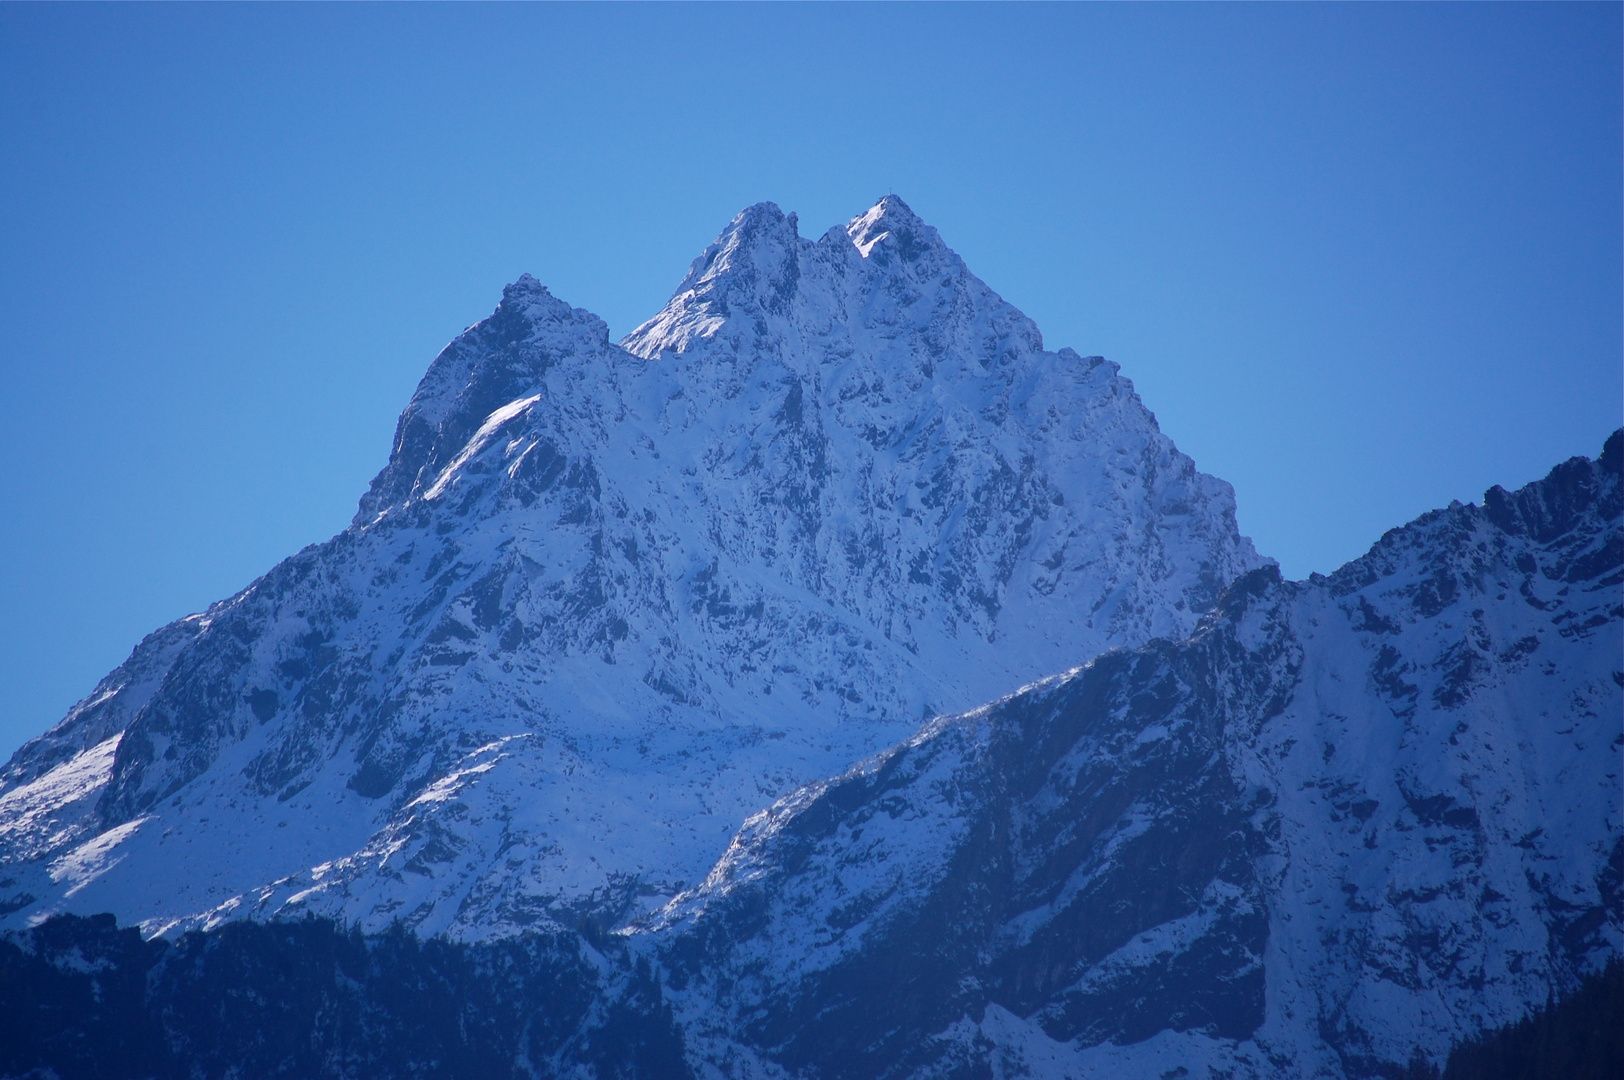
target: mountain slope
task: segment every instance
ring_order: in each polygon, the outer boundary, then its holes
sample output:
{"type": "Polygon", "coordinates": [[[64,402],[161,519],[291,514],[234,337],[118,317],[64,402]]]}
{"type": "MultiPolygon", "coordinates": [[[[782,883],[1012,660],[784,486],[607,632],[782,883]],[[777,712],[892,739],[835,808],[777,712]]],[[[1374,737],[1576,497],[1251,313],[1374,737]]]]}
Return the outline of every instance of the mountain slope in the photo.
{"type": "Polygon", "coordinates": [[[1190,637],[1115,651],[972,712],[933,720],[904,742],[831,779],[806,786],[749,820],[703,882],[637,923],[610,933],[590,922],[467,944],[420,939],[399,925],[371,937],[318,920],[229,923],[171,941],[146,941],[106,919],[65,917],[0,936],[0,1074],[114,1078],[215,1075],[370,1077],[446,1076],[716,1078],[1140,1077],[1405,1078],[1484,1059],[1484,1045],[1518,1051],[1494,1062],[1511,1070],[1609,1061],[1594,973],[1617,972],[1620,953],[1620,756],[1624,749],[1622,432],[1595,462],[1574,458],[1534,485],[1421,517],[1330,577],[1293,584],[1262,568],[1233,585],[1190,637]],[[1589,1048],[1551,1042],[1564,1026],[1591,1039],[1589,1048]]]}
{"type": "Polygon", "coordinates": [[[1620,954],[1624,832],[1619,798],[1624,731],[1624,511],[1619,476],[1624,437],[1615,433],[1596,462],[1575,458],[1515,494],[1491,489],[1482,507],[1455,505],[1392,531],[1365,556],[1328,577],[1292,584],[1267,567],[1238,582],[1190,639],[1115,652],[979,710],[933,722],[908,741],[751,819],[701,886],[680,896],[632,939],[664,961],[692,1057],[732,1076],[1206,1075],[1366,1077],[1404,1068],[1418,1046],[1439,1065],[1452,1043],[1513,1020],[1620,954]]]}
{"type": "Polygon", "coordinates": [[[1235,528],[1232,491],[1178,453],[1111,363],[1043,349],[1037,329],[975,276],[894,196],[814,243],[770,203],[746,209],[696,263],[666,309],[617,347],[598,318],[562,303],[528,276],[436,359],[401,418],[393,450],[347,531],[284,562],[236,596],[153,636],[61,724],[19,752],[0,781],[0,903],[17,926],[55,911],[112,912],[153,932],[233,918],[310,912],[473,939],[589,917],[610,923],[655,907],[703,874],[747,815],[788,791],[897,741],[929,715],[968,707],[1106,649],[1188,632],[1225,583],[1263,563],[1235,528]]]}

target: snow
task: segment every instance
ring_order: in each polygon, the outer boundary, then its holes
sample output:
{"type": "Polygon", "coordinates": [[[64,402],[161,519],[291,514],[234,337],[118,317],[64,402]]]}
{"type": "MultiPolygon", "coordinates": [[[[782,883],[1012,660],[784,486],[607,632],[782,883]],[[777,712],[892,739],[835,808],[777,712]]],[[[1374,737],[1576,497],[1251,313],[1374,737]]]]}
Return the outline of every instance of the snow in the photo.
{"type": "MultiPolygon", "coordinates": [[[[540,394],[506,404],[490,414],[466,446],[446,467],[435,482],[422,496],[425,501],[438,498],[459,471],[470,459],[483,450],[493,434],[509,421],[540,400],[540,394]]],[[[512,468],[517,469],[522,462],[522,453],[512,468]]],[[[525,452],[533,448],[534,443],[525,452]]]]}
{"type": "MultiPolygon", "coordinates": [[[[109,911],[163,933],[220,918],[318,912],[378,928],[399,917],[421,932],[476,940],[594,911],[611,921],[637,918],[701,879],[745,820],[784,794],[906,738],[923,718],[973,706],[1113,647],[1188,631],[1224,582],[1263,562],[1235,529],[1233,493],[1178,453],[1112,363],[1044,350],[1037,327],[975,277],[895,196],[813,242],[771,203],[746,209],[696,261],[667,307],[616,347],[600,319],[561,302],[528,275],[506,289],[498,311],[445,348],[402,416],[393,453],[346,533],[292,558],[192,623],[140,699],[113,674],[97,707],[129,730],[86,827],[96,832],[149,818],[107,869],[72,895],[41,885],[12,922],[54,910],[109,911]]],[[[31,833],[6,859],[58,857],[63,851],[31,833]]]]}
{"type": "Polygon", "coordinates": [[[1256,850],[1182,890],[1178,914],[1126,931],[1030,1008],[997,996],[991,970],[963,973],[985,1005],[921,1034],[1003,1076],[1155,1075],[1183,1066],[1262,1076],[1351,1076],[1511,1018],[1621,948],[1617,911],[1589,927],[1619,835],[1621,627],[1616,467],[1589,508],[1563,503],[1602,474],[1586,461],[1549,483],[1423,516],[1330,578],[1282,584],[1236,529],[1233,492],[1179,453],[1112,362],[1044,348],[1038,328],[977,278],[901,200],[893,196],[813,241],[771,203],[749,207],[698,257],[666,307],[616,345],[599,318],[561,302],[527,274],[435,360],[401,418],[392,453],[345,532],[284,561],[241,593],[152,634],[71,713],[0,769],[0,929],[31,925],[55,912],[110,912],[152,934],[309,913],[473,941],[594,919],[646,956],[690,936],[717,952],[672,1001],[704,1076],[787,1076],[769,1057],[737,1041],[745,1018],[794,1000],[827,975],[862,963],[966,872],[962,852],[1007,847],[988,895],[1015,897],[982,944],[987,955],[1037,948],[1072,911],[1121,889],[1144,845],[1189,823],[1230,818],[1256,850]],[[1257,1029],[1243,1038],[1167,1026],[1136,1042],[1065,1031],[1065,1002],[1111,995],[1217,940],[1225,944],[1223,979],[1262,977],[1257,1029]],[[1156,691],[1106,711],[1011,762],[1009,730],[1048,730],[1083,684],[1114,671],[1156,691]],[[1081,794],[1131,789],[1101,821],[1081,794]],[[752,933],[735,936],[729,914],[759,900],[752,933]],[[1013,792],[1041,748],[1047,772],[1013,792]]]}
{"type": "MultiPolygon", "coordinates": [[[[60,848],[83,831],[88,799],[100,792],[110,776],[117,747],[123,736],[121,732],[71,758],[38,778],[11,788],[0,797],[0,841],[27,846],[23,850],[32,853],[60,848]]],[[[89,707],[101,704],[108,695],[104,691],[89,707]]]]}
{"type": "Polygon", "coordinates": [[[806,786],[749,821],[703,883],[624,935],[653,956],[676,956],[675,1006],[702,1058],[727,1061],[758,1016],[880,1015],[881,1023],[922,1024],[916,990],[894,1007],[890,979],[899,952],[927,965],[939,950],[942,906],[975,897],[956,917],[977,949],[956,960],[965,1012],[886,1036],[945,1056],[907,1076],[949,1074],[948,1059],[1001,1076],[1205,1075],[1206,1069],[1265,1078],[1388,1076],[1419,1050],[1440,1066],[1454,1042],[1516,1019],[1624,951],[1614,869],[1624,826],[1618,791],[1624,770],[1624,625],[1617,540],[1621,508],[1615,435],[1610,467],[1578,459],[1516,495],[1545,534],[1460,503],[1389,533],[1370,553],[1325,579],[1243,585],[1186,640],[1113,655],[967,714],[936,720],[913,738],[838,777],[806,786]],[[1219,862],[1205,881],[1176,878],[1190,821],[1235,819],[1245,860],[1219,862]],[[1198,995],[1255,978],[1257,1013],[1221,1038],[1198,995]],[[1112,947],[1092,954],[1078,910],[1119,925],[1112,947]],[[1034,1003],[1021,957],[1066,976],[1034,1003]],[[1185,899],[1149,923],[1132,921],[1161,902],[1170,872],[1185,899]],[[1020,774],[1035,760],[1052,760],[1041,785],[1020,774]],[[1095,1018],[1078,1029],[1070,1018],[1078,1000],[1095,1018]],[[1157,1004],[1168,978],[1182,996],[1157,1004]]]}
{"type": "Polygon", "coordinates": [[[122,861],[123,853],[118,849],[147,822],[149,818],[139,818],[99,834],[53,861],[48,867],[52,880],[64,887],[64,897],[71,898],[122,861]]]}

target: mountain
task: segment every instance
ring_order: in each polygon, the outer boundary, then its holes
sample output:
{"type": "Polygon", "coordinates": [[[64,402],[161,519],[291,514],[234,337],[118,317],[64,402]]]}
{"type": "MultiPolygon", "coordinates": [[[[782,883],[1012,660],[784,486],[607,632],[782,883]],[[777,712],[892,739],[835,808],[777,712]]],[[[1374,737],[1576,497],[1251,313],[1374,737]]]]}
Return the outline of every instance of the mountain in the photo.
{"type": "Polygon", "coordinates": [[[1624,431],[1594,461],[1575,457],[1535,484],[1419,517],[1331,576],[1290,583],[1265,566],[1233,583],[1189,635],[1116,650],[969,712],[932,719],[902,742],[751,816],[703,880],[648,915],[611,931],[591,921],[469,942],[417,938],[401,924],[372,936],[322,920],[236,921],[147,942],[107,918],[58,917],[0,937],[0,1075],[65,1077],[615,1077],[807,1080],[1122,1076],[1355,1080],[1448,1075],[1617,1075],[1617,1039],[1607,1038],[1607,994],[1616,1006],[1624,851],[1619,779],[1624,740],[1624,431]]]}
{"type": "Polygon", "coordinates": [[[1516,493],[1491,488],[1481,506],[1452,505],[1390,532],[1366,555],[1330,575],[1293,584],[1267,566],[1240,579],[1187,639],[1116,651],[977,710],[933,721],[912,738],[753,817],[706,878],[628,936],[668,969],[671,1000],[694,1057],[736,1077],[1123,1076],[1373,1077],[1399,1072],[1417,1051],[1442,1066],[1452,1043],[1515,1020],[1620,956],[1624,831],[1620,803],[1624,716],[1624,498],[1619,485],[1624,433],[1614,433],[1596,462],[1576,457],[1516,493]]]}
{"type": "Polygon", "coordinates": [[[1036,326],[982,283],[901,200],[891,197],[813,242],[771,203],[748,208],[699,256],[665,309],[616,346],[603,322],[524,277],[434,361],[400,419],[392,452],[346,531],[285,561],[237,595],[153,634],[53,729],[19,750],[0,775],[0,926],[32,926],[53,912],[110,913],[152,935],[234,919],[319,914],[375,931],[398,921],[419,933],[472,941],[590,921],[612,926],[652,911],[702,879],[749,814],[908,736],[923,719],[972,707],[1106,650],[1187,635],[1229,582],[1266,564],[1236,530],[1233,493],[1178,452],[1111,362],[1044,348],[1036,326]]]}

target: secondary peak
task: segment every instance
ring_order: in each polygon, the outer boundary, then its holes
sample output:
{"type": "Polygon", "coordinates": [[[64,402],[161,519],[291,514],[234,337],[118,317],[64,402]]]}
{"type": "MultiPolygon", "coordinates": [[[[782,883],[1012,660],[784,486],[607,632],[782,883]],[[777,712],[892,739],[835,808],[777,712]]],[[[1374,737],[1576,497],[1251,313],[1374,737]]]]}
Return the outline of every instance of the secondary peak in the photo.
{"type": "Polygon", "coordinates": [[[889,239],[902,259],[911,261],[924,250],[942,247],[936,230],[922,221],[898,195],[888,194],[866,212],[848,222],[847,235],[864,258],[870,257],[876,247],[889,239]]]}

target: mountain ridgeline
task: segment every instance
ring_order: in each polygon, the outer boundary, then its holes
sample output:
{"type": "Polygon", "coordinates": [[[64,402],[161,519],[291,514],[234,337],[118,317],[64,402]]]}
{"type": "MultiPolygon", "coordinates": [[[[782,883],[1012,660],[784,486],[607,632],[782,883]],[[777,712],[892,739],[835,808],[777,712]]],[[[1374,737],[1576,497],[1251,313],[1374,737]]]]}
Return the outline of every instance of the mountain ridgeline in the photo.
{"type": "Polygon", "coordinates": [[[318,912],[378,930],[399,919],[420,932],[472,940],[591,915],[610,924],[652,908],[701,878],[746,817],[778,797],[897,742],[930,716],[971,707],[1105,650],[1189,631],[1228,581],[1264,563],[1236,530],[1232,491],[1182,457],[1110,362],[1044,350],[1036,327],[976,278],[898,199],[811,243],[772,205],[747,209],[699,259],[663,312],[617,347],[600,319],[560,302],[528,276],[436,359],[402,416],[393,452],[347,531],[284,562],[236,596],[154,635],[64,720],[8,765],[0,813],[0,860],[25,865],[5,902],[25,921],[48,911],[110,912],[154,932],[235,917],[318,912]]]}
{"type": "Polygon", "coordinates": [[[1443,1066],[1453,1045],[1514,1023],[1615,960],[1623,946],[1624,556],[1621,435],[1525,488],[1423,515],[1332,575],[1290,583],[1236,531],[1233,492],[1178,453],[1113,364],[1044,342],[895,196],[814,241],[770,203],[743,211],[693,265],[665,309],[622,341],[526,276],[434,361],[400,420],[393,450],[345,533],[293,556],[234,597],[152,634],[82,702],[0,771],[0,985],[21,1010],[0,1069],[72,1076],[684,1076],[763,1078],[1182,1076],[1367,1078],[1443,1066]]]}

